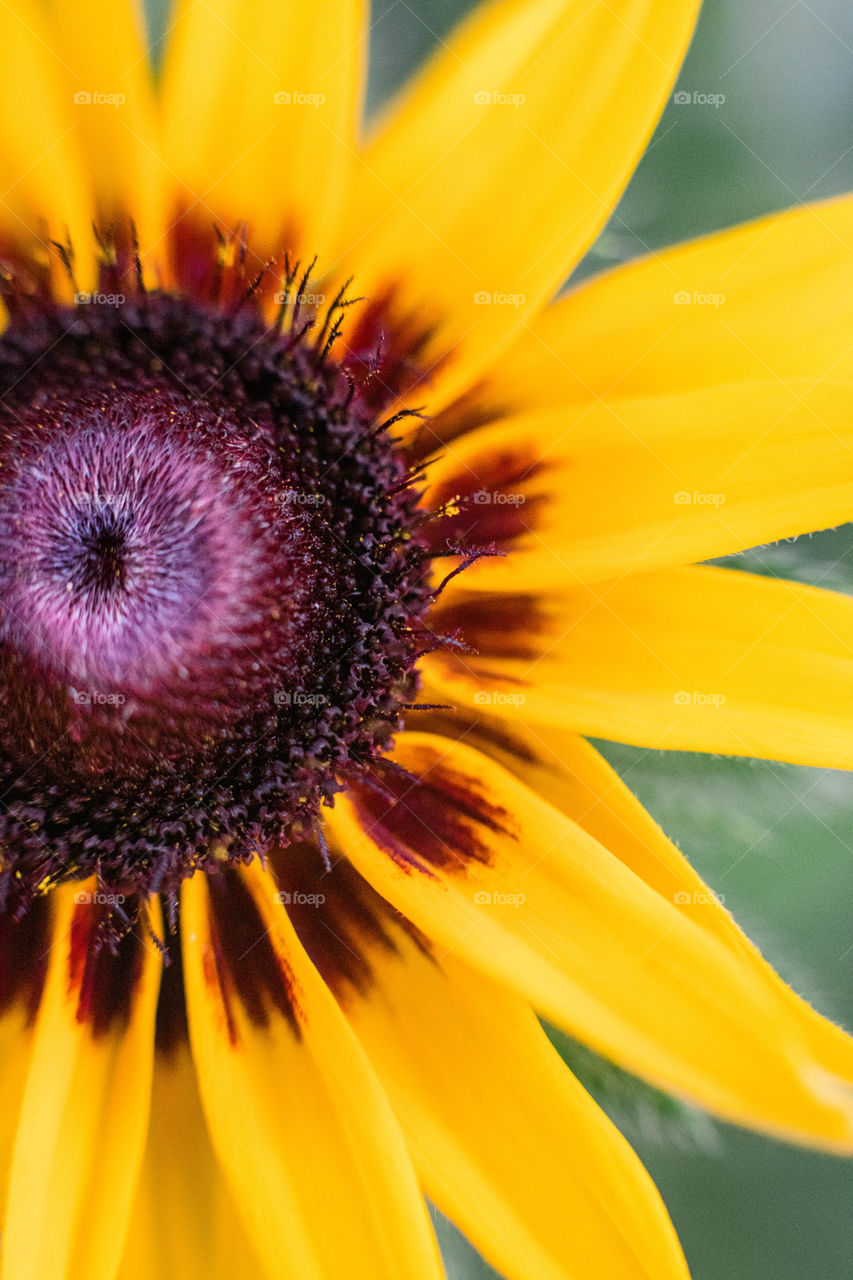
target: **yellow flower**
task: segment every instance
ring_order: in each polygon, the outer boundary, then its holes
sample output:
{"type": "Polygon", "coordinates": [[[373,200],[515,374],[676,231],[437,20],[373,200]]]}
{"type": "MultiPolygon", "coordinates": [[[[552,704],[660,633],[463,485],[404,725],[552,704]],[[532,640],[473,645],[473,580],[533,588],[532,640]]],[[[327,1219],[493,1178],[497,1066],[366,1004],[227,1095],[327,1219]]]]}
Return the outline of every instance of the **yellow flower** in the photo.
{"type": "Polygon", "coordinates": [[[853,603],[829,592],[697,563],[850,517],[852,201],[801,209],[633,263],[549,302],[612,211],[674,82],[696,15],[691,0],[490,0],[467,20],[362,142],[359,126],[368,19],[360,0],[182,0],[171,19],[161,80],[154,82],[131,7],[98,0],[18,0],[0,12],[3,58],[0,235],[8,326],[0,342],[0,695],[0,820],[2,1280],[217,1279],[428,1280],[441,1270],[422,1195],[427,1194],[510,1280],[686,1276],[682,1253],[655,1189],[629,1147],[555,1055],[533,1009],[642,1078],[740,1124],[839,1153],[853,1150],[852,1042],[787,988],[584,736],[850,768],[853,603]]]}

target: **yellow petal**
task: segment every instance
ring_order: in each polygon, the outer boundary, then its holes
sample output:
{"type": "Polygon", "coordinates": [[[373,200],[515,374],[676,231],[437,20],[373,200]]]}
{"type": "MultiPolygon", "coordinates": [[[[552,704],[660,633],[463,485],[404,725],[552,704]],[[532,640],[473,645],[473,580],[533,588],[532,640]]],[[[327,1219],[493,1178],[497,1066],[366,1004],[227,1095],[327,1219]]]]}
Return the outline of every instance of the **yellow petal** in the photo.
{"type": "Polygon", "coordinates": [[[607,4],[573,0],[493,0],[477,7],[387,113],[387,123],[366,151],[357,172],[354,201],[341,236],[342,253],[356,270],[360,290],[371,295],[400,285],[399,306],[431,329],[430,358],[453,357],[430,396],[432,408],[498,356],[515,333],[553,294],[603,226],[643,151],[685,51],[697,9],[691,0],[620,0],[607,4]]]}
{"type": "Polygon", "coordinates": [[[0,1097],[3,1101],[0,1111],[0,1204],[5,1204],[8,1187],[8,1179],[21,1102],[25,1091],[32,1055],[35,1023],[44,986],[51,934],[51,904],[47,898],[35,900],[23,921],[14,921],[8,912],[0,917],[0,1051],[0,1097]]]}
{"type": "Polygon", "coordinates": [[[505,358],[488,373],[484,397],[505,408],[548,407],[599,396],[649,396],[731,381],[853,376],[853,197],[798,208],[655,253],[585,283],[536,318],[505,358]]]}
{"type": "Polygon", "coordinates": [[[341,1004],[392,1100],[427,1194],[507,1280],[563,1280],[599,1276],[612,1280],[687,1276],[682,1254],[657,1192],[630,1147],[561,1062],[527,1004],[450,955],[438,956],[394,918],[393,911],[343,862],[313,886],[324,895],[323,913],[333,921],[335,933],[305,931],[306,944],[320,967],[334,972],[336,960],[346,971],[353,953],[359,954],[359,982],[335,985],[341,1004]],[[349,919],[353,931],[340,928],[349,919]]]}
{"type": "Polygon", "coordinates": [[[98,218],[104,227],[118,216],[133,217],[143,249],[158,242],[164,230],[164,171],[158,153],[151,74],[147,51],[147,39],[141,7],[131,0],[52,0],[49,9],[53,44],[61,53],[65,96],[73,112],[76,136],[83,147],[90,163],[98,218]]]}
{"type": "Polygon", "coordinates": [[[582,830],[482,754],[463,745],[427,735],[405,734],[398,744],[395,760],[415,777],[386,776],[385,789],[401,799],[394,805],[370,792],[338,799],[330,821],[340,848],[375,888],[435,942],[442,955],[451,951],[525,994],[541,1011],[604,1054],[669,1091],[688,1097],[736,1122],[828,1148],[853,1150],[853,1099],[815,1063],[797,1020],[731,951],[654,890],[582,830]]]}
{"type": "Polygon", "coordinates": [[[186,1043],[167,1054],[158,1055],[155,1065],[148,1141],[118,1280],[172,1280],[257,1280],[260,1265],[242,1226],[211,1145],[198,1094],[194,1068],[186,1043]]]}
{"type": "Polygon", "coordinates": [[[476,546],[494,545],[513,554],[480,562],[465,573],[465,587],[493,591],[580,581],[589,582],[707,559],[846,521],[853,507],[853,383],[773,382],[724,385],[642,400],[617,400],[582,406],[574,405],[485,427],[454,443],[431,470],[427,501],[436,504],[462,494],[467,504],[449,528],[476,546]]]}
{"type": "Polygon", "coordinates": [[[458,629],[478,652],[474,655],[431,654],[424,664],[446,695],[506,717],[563,726],[586,734],[658,748],[711,751],[838,768],[853,768],[850,710],[853,694],[853,599],[830,591],[707,566],[630,577],[599,589],[575,589],[556,604],[525,596],[488,601],[478,594],[434,614],[433,625],[439,632],[458,629]]]}
{"type": "MultiPolygon", "coordinates": [[[[771,985],[800,1023],[815,1059],[821,1067],[853,1084],[853,1038],[814,1010],[782,981],[738,926],[717,895],[708,886],[592,744],[569,731],[542,724],[532,726],[498,718],[481,705],[475,711],[431,716],[430,726],[486,752],[510,770],[540,796],[559,809],[605,847],[655,891],[687,913],[692,920],[727,944],[737,958],[750,964],[756,977],[771,985]]],[[[441,702],[441,694],[437,690],[424,689],[424,701],[441,702]]]]}
{"type": "Polygon", "coordinates": [[[240,881],[234,874],[221,884],[197,875],[184,887],[182,927],[190,1034],[202,1101],[213,1141],[253,1244],[271,1277],[298,1275],[306,1280],[392,1280],[439,1278],[441,1270],[425,1209],[404,1144],[389,1105],[332,996],[300,946],[279,900],[273,880],[255,864],[240,881]]]}
{"type": "Polygon", "coordinates": [[[330,237],[347,205],[349,176],[359,125],[367,27],[363,0],[317,0],[309,6],[294,0],[214,0],[204,4],[181,0],[172,26],[164,67],[164,144],[167,161],[186,185],[186,199],[207,223],[215,215],[233,227],[247,221],[255,251],[270,252],[282,231],[299,253],[321,256],[321,267],[330,264],[330,237]]]}
{"type": "Polygon", "coordinates": [[[52,40],[44,8],[30,0],[17,2],[0,7],[0,43],[4,56],[3,82],[0,91],[0,136],[4,139],[0,156],[0,227],[4,240],[27,242],[52,238],[64,243],[69,236],[75,248],[81,288],[91,281],[91,220],[93,211],[90,187],[66,82],[67,66],[52,40]]]}
{"type": "Polygon", "coordinates": [[[120,1258],[145,1141],[149,1109],[156,1004],[162,963],[160,953],[150,940],[130,934],[121,942],[117,956],[94,946],[99,908],[76,900],[94,890],[94,881],[53,890],[58,899],[54,939],[36,1027],[31,1063],[20,1110],[4,1218],[4,1244],[0,1274],[4,1280],[112,1280],[120,1258]]]}

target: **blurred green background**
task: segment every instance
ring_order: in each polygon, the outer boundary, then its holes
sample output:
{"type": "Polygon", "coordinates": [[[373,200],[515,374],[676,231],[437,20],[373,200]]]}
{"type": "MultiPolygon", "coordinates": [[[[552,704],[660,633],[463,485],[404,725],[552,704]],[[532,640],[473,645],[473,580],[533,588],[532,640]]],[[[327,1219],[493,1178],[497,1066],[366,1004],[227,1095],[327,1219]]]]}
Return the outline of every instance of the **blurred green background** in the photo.
{"type": "MultiPolygon", "coordinates": [[[[670,103],[619,208],[577,274],[581,276],[662,245],[768,212],[853,189],[853,8],[848,0],[706,0],[692,48],[679,79],[679,89],[726,96],[721,107],[670,103]]],[[[600,744],[627,782],[691,859],[783,975],[827,1014],[853,1028],[853,782],[848,775],[766,763],[653,752],[600,744]]],[[[849,1280],[853,1274],[853,1165],[763,1140],[687,1112],[622,1075],[561,1037],[557,1046],[628,1136],[658,1183],[681,1237],[695,1280],[849,1280]]],[[[467,0],[373,0],[369,105],[371,111],[401,83],[471,5],[467,0]]],[[[756,572],[782,575],[853,593],[853,525],[840,530],[751,552],[728,561],[756,572]]],[[[447,1223],[437,1224],[451,1280],[481,1280],[494,1274],[447,1223]]],[[[154,33],[161,31],[168,0],[150,0],[154,33]]]]}

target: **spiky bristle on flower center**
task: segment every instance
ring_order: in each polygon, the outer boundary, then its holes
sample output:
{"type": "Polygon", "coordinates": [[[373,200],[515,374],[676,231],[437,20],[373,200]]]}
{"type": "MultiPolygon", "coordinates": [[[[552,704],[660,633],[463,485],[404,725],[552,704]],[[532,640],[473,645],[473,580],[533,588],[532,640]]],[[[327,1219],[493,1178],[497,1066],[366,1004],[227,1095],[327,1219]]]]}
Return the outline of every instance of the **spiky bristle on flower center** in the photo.
{"type": "Polygon", "coordinates": [[[184,876],[223,857],[243,859],[315,821],[320,804],[388,745],[416,683],[413,667],[419,624],[430,600],[427,556],[406,463],[381,425],[373,387],[369,398],[301,325],[269,326],[255,306],[231,307],[140,289],[116,306],[110,301],[67,307],[45,303],[15,317],[0,342],[0,632],[0,844],[3,890],[24,902],[48,882],[97,872],[104,886],[124,892],[172,891],[184,876]]]}

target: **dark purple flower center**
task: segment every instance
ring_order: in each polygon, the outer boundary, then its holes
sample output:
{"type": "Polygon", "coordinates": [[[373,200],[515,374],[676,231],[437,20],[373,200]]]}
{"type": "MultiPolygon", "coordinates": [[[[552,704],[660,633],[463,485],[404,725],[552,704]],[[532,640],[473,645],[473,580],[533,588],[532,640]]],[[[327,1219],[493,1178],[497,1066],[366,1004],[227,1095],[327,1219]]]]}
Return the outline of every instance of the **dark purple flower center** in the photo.
{"type": "Polygon", "coordinates": [[[0,664],[0,850],[6,891],[25,900],[47,879],[98,872],[105,885],[135,891],[172,890],[184,875],[223,856],[242,859],[314,821],[320,804],[387,745],[414,687],[415,634],[429,602],[424,544],[416,534],[416,501],[404,461],[377,422],[377,408],[301,332],[268,328],[253,307],[226,310],[164,294],[138,295],[121,306],[40,307],[26,324],[16,319],[0,341],[0,664]]]}

